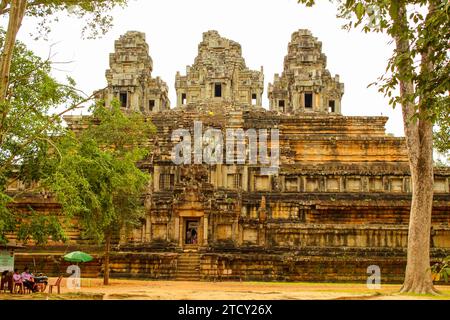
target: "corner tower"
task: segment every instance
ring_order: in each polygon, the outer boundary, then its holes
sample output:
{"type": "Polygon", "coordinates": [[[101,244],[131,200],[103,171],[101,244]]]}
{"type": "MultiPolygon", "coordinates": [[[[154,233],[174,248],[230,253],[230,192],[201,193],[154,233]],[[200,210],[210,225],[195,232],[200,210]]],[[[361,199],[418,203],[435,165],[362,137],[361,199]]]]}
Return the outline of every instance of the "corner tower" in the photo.
{"type": "Polygon", "coordinates": [[[111,101],[115,98],[120,102],[121,108],[125,110],[138,111],[145,113],[157,112],[170,109],[170,102],[168,98],[168,85],[158,77],[152,79],[153,61],[149,54],[149,47],[146,41],[145,33],[133,31],[130,31],[115,41],[115,52],[110,54],[110,69],[106,71],[106,76],[108,87],[97,93],[97,98],[105,100],[105,106],[111,106],[111,101]]]}
{"type": "Polygon", "coordinates": [[[338,75],[332,77],[329,71],[326,69],[327,61],[326,55],[322,53],[322,43],[315,38],[309,30],[301,29],[292,34],[291,41],[288,46],[288,53],[284,60],[284,70],[281,76],[275,74],[274,80],[273,84],[269,84],[268,95],[270,103],[270,110],[277,111],[284,113],[304,113],[341,114],[341,102],[344,91],[344,84],[340,83],[338,75]]]}
{"type": "Polygon", "coordinates": [[[264,83],[263,69],[261,66],[261,71],[254,71],[247,68],[245,61],[242,55],[241,45],[234,41],[221,37],[217,31],[208,31],[203,34],[203,41],[199,44],[198,53],[193,65],[187,67],[185,77],[177,72],[175,85],[177,93],[177,108],[192,103],[215,102],[222,102],[224,101],[246,105],[254,105],[261,106],[264,83]]]}

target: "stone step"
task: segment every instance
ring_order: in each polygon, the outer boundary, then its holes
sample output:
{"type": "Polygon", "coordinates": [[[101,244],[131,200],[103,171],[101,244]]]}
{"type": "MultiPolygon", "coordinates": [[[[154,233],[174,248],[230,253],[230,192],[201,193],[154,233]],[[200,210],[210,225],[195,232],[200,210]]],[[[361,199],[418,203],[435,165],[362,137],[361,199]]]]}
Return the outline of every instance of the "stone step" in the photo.
{"type": "Polygon", "coordinates": [[[198,273],[199,269],[200,268],[178,268],[177,271],[177,273],[184,273],[182,272],[187,273],[185,272],[190,273],[198,273]]]}
{"type": "Polygon", "coordinates": [[[175,276],[180,277],[198,277],[201,275],[197,272],[180,272],[175,276]]]}
{"type": "Polygon", "coordinates": [[[175,280],[180,281],[200,281],[200,276],[199,272],[200,268],[200,255],[193,253],[184,253],[179,256],[177,260],[177,268],[175,276],[175,280]]]}
{"type": "Polygon", "coordinates": [[[200,259],[178,259],[178,262],[189,263],[196,263],[200,262],[200,259]]]}

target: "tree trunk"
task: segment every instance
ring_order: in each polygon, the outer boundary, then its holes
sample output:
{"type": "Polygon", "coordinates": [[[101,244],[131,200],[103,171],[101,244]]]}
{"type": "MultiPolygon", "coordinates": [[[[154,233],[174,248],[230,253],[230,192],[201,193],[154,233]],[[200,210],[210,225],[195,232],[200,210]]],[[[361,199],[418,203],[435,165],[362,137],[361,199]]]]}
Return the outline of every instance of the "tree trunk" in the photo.
{"type": "MultiPolygon", "coordinates": [[[[409,30],[407,16],[406,3],[402,0],[394,0],[397,11],[390,14],[395,27],[394,36],[396,44],[397,56],[405,59],[397,65],[400,81],[400,93],[406,141],[409,159],[413,192],[412,197],[408,237],[407,264],[404,283],[401,292],[405,293],[432,294],[437,292],[433,286],[430,268],[430,243],[434,177],[433,170],[433,124],[425,117],[427,100],[422,97],[417,109],[414,101],[415,91],[413,79],[414,69],[410,49],[410,42],[407,36],[409,30]],[[413,118],[419,113],[418,119],[413,118]]],[[[422,57],[422,72],[426,72],[429,67],[426,52],[422,57]]]]}
{"type": "Polygon", "coordinates": [[[110,260],[111,240],[111,232],[109,232],[106,234],[105,241],[105,246],[104,265],[104,285],[109,285],[110,267],[110,260]]]}
{"type": "Polygon", "coordinates": [[[2,50],[0,65],[0,103],[6,100],[9,81],[10,68],[17,35],[22,23],[23,17],[24,17],[27,5],[27,0],[12,0],[10,5],[9,18],[8,26],[2,50]]]}
{"type": "Polygon", "coordinates": [[[4,139],[5,123],[9,110],[8,105],[4,103],[8,95],[8,90],[11,64],[16,41],[16,38],[22,23],[23,18],[27,7],[27,0],[12,0],[10,4],[9,18],[8,25],[4,41],[0,58],[0,122],[0,145],[2,144],[4,139]]]}
{"type": "Polygon", "coordinates": [[[413,189],[408,238],[407,266],[404,283],[401,292],[422,294],[437,293],[433,286],[430,267],[430,241],[431,221],[433,198],[433,186],[434,182],[433,171],[433,155],[432,124],[427,121],[421,121],[419,128],[419,139],[414,139],[419,145],[414,149],[418,150],[417,161],[411,165],[411,174],[413,189]]]}

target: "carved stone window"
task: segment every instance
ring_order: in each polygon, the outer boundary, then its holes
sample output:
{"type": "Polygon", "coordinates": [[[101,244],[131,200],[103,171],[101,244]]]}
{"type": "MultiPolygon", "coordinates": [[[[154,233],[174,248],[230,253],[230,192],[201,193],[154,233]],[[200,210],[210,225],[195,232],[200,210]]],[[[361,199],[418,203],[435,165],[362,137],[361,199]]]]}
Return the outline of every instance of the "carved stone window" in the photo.
{"type": "Polygon", "coordinates": [[[242,175],[240,174],[228,174],[227,178],[227,182],[228,188],[235,189],[241,189],[242,187],[242,175]]]}
{"type": "Polygon", "coordinates": [[[285,100],[279,100],[278,105],[280,111],[283,112],[285,111],[285,100]]]}
{"type": "Polygon", "coordinates": [[[254,107],[257,103],[257,95],[258,94],[254,93],[252,95],[252,104],[254,107]]]}
{"type": "Polygon", "coordinates": [[[174,185],[174,174],[162,174],[160,175],[159,184],[160,190],[169,190],[173,189],[174,185]]]}
{"type": "Polygon", "coordinates": [[[154,109],[155,105],[155,100],[150,100],[149,103],[149,110],[151,113],[154,109]]]}
{"type": "Polygon", "coordinates": [[[336,109],[335,111],[335,100],[330,100],[329,103],[329,112],[331,113],[335,113],[336,109]]]}
{"type": "Polygon", "coordinates": [[[128,93],[126,92],[120,92],[119,97],[121,108],[128,108],[128,93]]]}
{"type": "Polygon", "coordinates": [[[305,93],[305,108],[312,109],[313,107],[313,93],[305,93]]]}
{"type": "Polygon", "coordinates": [[[214,95],[217,99],[218,98],[222,97],[222,84],[220,83],[215,83],[214,88],[214,95]]]}

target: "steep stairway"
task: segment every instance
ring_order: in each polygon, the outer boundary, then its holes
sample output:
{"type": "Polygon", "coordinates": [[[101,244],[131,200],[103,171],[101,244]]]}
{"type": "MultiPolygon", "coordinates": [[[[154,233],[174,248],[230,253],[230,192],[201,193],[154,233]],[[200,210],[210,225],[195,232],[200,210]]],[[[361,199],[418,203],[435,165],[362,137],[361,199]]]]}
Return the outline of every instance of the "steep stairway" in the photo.
{"type": "Polygon", "coordinates": [[[190,253],[183,253],[178,257],[177,264],[177,270],[175,279],[178,281],[200,281],[200,255],[197,253],[188,252],[190,253]]]}

